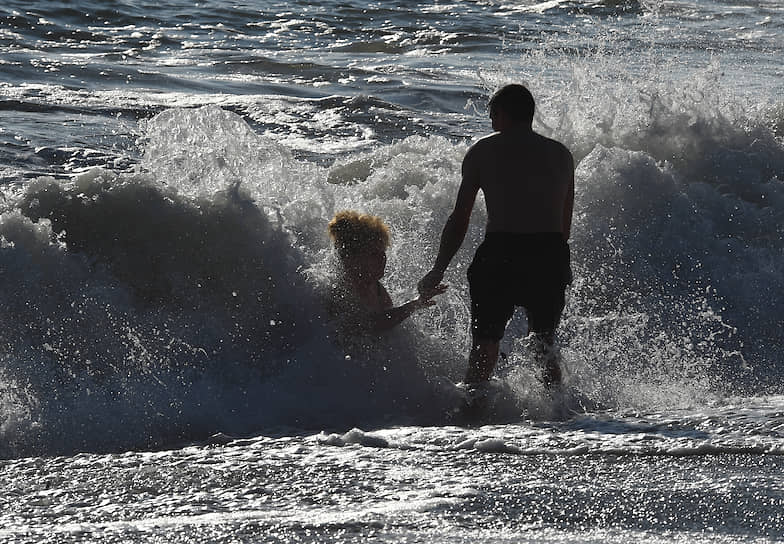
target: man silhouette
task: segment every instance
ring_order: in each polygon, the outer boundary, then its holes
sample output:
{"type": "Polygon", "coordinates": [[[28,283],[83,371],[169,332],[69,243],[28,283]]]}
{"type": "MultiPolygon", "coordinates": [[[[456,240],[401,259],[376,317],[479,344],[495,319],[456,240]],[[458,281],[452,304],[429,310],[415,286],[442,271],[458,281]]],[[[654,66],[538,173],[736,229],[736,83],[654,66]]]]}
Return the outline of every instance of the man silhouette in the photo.
{"type": "Polygon", "coordinates": [[[469,386],[489,381],[498,357],[499,343],[516,306],[525,307],[530,331],[535,339],[537,361],[543,366],[543,381],[548,387],[561,384],[561,370],[553,349],[555,332],[565,303],[565,288],[571,281],[568,240],[570,235],[574,195],[574,163],[571,153],[563,144],[534,132],[532,127],[535,105],[533,97],[525,86],[514,84],[503,87],[492,96],[488,105],[494,133],[479,140],[467,151],[462,164],[462,180],[454,208],[442,232],[438,255],[432,269],[417,285],[423,296],[440,286],[445,271],[464,240],[473,206],[479,189],[483,191],[487,212],[486,234],[468,270],[471,304],[472,344],[465,381],[469,386]]]}

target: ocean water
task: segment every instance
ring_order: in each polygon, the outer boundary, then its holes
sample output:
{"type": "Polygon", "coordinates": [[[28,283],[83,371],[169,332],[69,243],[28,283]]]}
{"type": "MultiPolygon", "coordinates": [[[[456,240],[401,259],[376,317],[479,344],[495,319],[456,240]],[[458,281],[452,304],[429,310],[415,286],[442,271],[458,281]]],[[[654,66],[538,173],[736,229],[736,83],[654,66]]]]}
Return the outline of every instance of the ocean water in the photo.
{"type": "Polygon", "coordinates": [[[784,542],[784,100],[784,6],[779,0],[478,0],[373,2],[77,1],[5,2],[0,15],[0,542],[663,542],[784,542]],[[450,287],[434,306],[381,338],[346,343],[325,308],[335,264],[324,226],[336,211],[348,208],[381,215],[394,233],[384,282],[397,304],[414,295],[416,282],[430,267],[460,180],[460,161],[471,142],[490,131],[485,104],[491,91],[507,82],[525,82],[537,99],[536,129],[569,145],[577,164],[572,254],[575,277],[559,333],[567,386],[556,396],[542,390],[526,342],[525,317],[516,315],[503,342],[493,409],[484,421],[466,426],[455,413],[469,343],[466,268],[483,235],[484,209],[478,202],[466,241],[446,277],[450,287]]]}

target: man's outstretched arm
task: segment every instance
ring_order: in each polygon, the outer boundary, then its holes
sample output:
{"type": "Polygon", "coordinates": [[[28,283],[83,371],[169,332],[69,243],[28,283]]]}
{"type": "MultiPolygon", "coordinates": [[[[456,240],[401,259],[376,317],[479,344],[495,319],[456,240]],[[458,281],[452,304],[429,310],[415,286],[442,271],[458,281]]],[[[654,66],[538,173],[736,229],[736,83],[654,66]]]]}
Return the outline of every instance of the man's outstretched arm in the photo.
{"type": "Polygon", "coordinates": [[[466,164],[470,160],[467,156],[463,169],[463,180],[459,189],[454,210],[450,215],[442,232],[440,242],[438,255],[431,271],[418,283],[418,291],[423,294],[429,293],[439,285],[443,278],[444,273],[449,264],[463,243],[468,227],[472,210],[479,188],[478,179],[470,174],[466,164]]]}

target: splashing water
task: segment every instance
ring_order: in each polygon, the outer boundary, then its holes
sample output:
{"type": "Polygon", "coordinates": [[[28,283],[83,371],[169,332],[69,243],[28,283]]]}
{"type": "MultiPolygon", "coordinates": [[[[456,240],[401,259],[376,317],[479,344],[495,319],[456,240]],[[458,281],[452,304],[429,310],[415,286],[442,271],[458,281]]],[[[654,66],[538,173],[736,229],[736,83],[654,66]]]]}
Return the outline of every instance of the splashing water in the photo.
{"type": "MultiPolygon", "coordinates": [[[[339,341],[323,302],[334,264],[325,224],[337,210],[350,208],[382,216],[394,232],[385,282],[395,301],[404,301],[431,263],[460,181],[460,163],[468,144],[437,136],[411,136],[373,147],[349,148],[328,165],[299,158],[274,135],[261,136],[239,114],[213,105],[189,109],[171,108],[139,123],[141,161],[133,171],[92,170],[68,180],[41,177],[23,188],[7,187],[0,223],[2,262],[3,417],[0,426],[7,454],[117,448],[168,443],[221,430],[244,433],[271,426],[340,427],[386,421],[442,421],[452,398],[438,384],[461,378],[469,343],[466,269],[483,233],[485,215],[479,201],[465,242],[446,278],[451,286],[438,305],[380,341],[351,354],[339,341]]],[[[626,54],[611,37],[602,38],[605,22],[589,18],[599,47],[582,48],[577,31],[571,39],[577,54],[554,40],[521,52],[517,63],[482,68],[478,82],[489,89],[511,79],[528,82],[538,100],[537,128],[567,143],[578,161],[576,209],[572,248],[575,277],[560,332],[568,382],[578,396],[600,406],[644,409],[706,402],[726,389],[774,390],[781,375],[782,254],[784,195],[780,105],[750,106],[723,86],[725,69],[715,60],[695,70],[682,60],[667,61],[653,42],[626,54]],[[618,62],[632,52],[636,63],[618,62]]],[[[502,348],[509,355],[500,368],[524,414],[535,417],[553,416],[536,381],[522,317],[517,315],[502,348]]],[[[252,108],[250,118],[263,124],[271,109],[252,108]]]]}

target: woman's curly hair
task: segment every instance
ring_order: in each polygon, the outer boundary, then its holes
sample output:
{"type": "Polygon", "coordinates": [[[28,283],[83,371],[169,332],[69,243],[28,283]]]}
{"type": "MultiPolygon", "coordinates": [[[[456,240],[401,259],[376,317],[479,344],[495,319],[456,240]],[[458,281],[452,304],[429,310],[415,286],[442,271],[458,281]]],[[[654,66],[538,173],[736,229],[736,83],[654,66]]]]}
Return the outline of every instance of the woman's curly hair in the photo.
{"type": "Polygon", "coordinates": [[[328,232],[338,252],[342,257],[356,255],[378,244],[382,244],[384,248],[388,248],[390,241],[390,229],[379,217],[350,210],[344,210],[337,213],[328,225],[328,232]]]}

